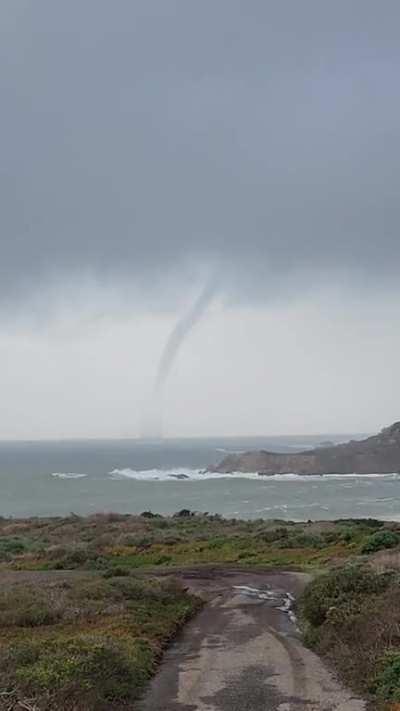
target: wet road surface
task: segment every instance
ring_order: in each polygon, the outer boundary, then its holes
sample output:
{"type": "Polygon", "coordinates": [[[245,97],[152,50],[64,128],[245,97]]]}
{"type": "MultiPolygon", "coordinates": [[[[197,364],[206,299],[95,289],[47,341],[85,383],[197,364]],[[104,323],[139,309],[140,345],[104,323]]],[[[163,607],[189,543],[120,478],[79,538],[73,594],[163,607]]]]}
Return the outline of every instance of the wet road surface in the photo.
{"type": "Polygon", "coordinates": [[[292,608],[293,599],[299,594],[307,581],[307,576],[299,573],[253,573],[226,570],[200,571],[192,570],[178,575],[186,586],[206,599],[207,603],[199,614],[186,626],[176,641],[167,651],[161,666],[139,706],[140,711],[296,711],[361,711],[366,708],[365,703],[343,687],[315,654],[303,646],[299,637],[292,608]]]}

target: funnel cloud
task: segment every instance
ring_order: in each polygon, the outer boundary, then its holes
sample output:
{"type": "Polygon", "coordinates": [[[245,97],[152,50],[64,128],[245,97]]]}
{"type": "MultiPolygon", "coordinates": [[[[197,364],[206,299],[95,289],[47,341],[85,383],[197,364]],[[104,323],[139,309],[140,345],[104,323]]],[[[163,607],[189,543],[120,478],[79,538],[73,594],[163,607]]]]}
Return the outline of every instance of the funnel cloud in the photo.
{"type": "Polygon", "coordinates": [[[213,275],[206,283],[198,297],[190,307],[186,314],[177,322],[168,339],[161,357],[157,374],[154,391],[155,396],[162,396],[164,388],[179,351],[189,333],[195,326],[202,317],[214,296],[217,290],[218,283],[217,276],[213,275]]]}
{"type": "Polygon", "coordinates": [[[190,332],[203,316],[217,291],[218,283],[217,275],[215,272],[206,282],[198,296],[186,312],[178,321],[169,335],[159,362],[153,393],[147,406],[142,427],[142,435],[147,438],[158,439],[162,437],[163,433],[164,409],[164,393],[168,378],[178,356],[179,351],[190,332]]]}

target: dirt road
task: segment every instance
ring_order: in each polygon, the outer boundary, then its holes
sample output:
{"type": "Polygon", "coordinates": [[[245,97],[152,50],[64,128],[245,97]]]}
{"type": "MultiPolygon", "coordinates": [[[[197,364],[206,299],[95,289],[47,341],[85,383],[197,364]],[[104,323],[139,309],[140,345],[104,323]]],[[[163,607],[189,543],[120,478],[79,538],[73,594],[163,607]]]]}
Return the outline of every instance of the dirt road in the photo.
{"type": "Polygon", "coordinates": [[[292,573],[253,573],[220,570],[216,571],[188,571],[180,576],[186,586],[209,601],[197,617],[187,625],[177,640],[167,652],[160,669],[139,707],[140,711],[296,711],[362,711],[367,705],[341,686],[319,658],[301,644],[291,606],[293,597],[298,595],[307,580],[307,575],[292,573]]]}

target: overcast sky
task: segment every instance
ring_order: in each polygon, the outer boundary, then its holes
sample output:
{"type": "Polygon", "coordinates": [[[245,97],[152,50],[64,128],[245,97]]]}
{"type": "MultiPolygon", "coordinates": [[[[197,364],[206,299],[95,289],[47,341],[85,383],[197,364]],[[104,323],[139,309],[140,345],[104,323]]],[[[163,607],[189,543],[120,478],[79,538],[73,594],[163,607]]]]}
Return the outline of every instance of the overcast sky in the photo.
{"type": "Polygon", "coordinates": [[[187,313],[210,278],[217,283],[205,313],[180,347],[164,389],[164,430],[166,435],[249,434],[371,431],[400,418],[399,352],[400,172],[400,5],[397,0],[110,0],[3,0],[0,6],[1,159],[0,164],[0,438],[139,435],[164,345],[176,322],[187,313]]]}

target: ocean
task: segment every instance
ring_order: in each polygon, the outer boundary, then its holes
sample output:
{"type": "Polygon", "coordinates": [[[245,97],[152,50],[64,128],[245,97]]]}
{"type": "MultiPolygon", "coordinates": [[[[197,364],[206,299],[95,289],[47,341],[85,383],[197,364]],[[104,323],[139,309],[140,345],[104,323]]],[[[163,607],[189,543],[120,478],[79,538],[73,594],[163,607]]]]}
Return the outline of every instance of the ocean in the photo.
{"type": "Polygon", "coordinates": [[[102,511],[128,513],[139,513],[146,510],[169,515],[183,508],[204,512],[217,513],[227,517],[250,519],[316,520],[350,517],[369,517],[400,520],[400,475],[339,476],[330,475],[325,477],[285,475],[268,478],[259,477],[256,472],[250,474],[218,475],[205,472],[207,466],[217,463],[227,453],[261,448],[274,451],[290,452],[311,447],[326,439],[336,442],[350,438],[338,435],[325,435],[321,437],[286,437],[171,439],[154,442],[143,440],[94,440],[22,442],[0,442],[0,516],[11,517],[66,515],[72,512],[83,515],[102,511]]]}

